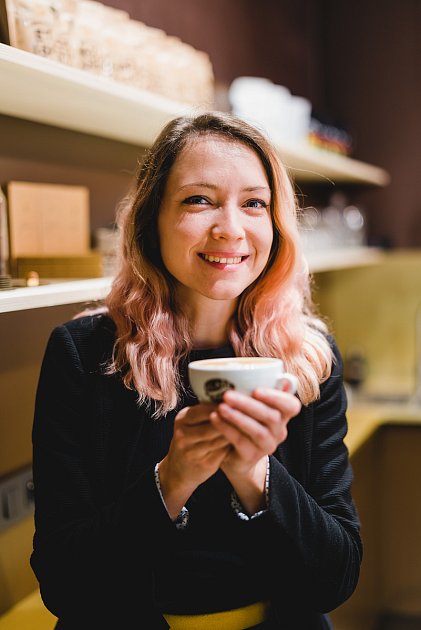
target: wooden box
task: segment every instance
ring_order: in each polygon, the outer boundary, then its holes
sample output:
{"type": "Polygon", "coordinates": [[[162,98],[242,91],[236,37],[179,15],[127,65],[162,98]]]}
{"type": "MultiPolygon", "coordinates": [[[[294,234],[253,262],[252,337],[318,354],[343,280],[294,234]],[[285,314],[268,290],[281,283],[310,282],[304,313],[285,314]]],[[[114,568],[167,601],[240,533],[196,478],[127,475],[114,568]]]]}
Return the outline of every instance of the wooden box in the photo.
{"type": "Polygon", "coordinates": [[[82,186],[49,184],[11,181],[7,186],[10,244],[10,255],[11,259],[27,256],[44,256],[83,255],[90,251],[89,190],[82,186]]]}

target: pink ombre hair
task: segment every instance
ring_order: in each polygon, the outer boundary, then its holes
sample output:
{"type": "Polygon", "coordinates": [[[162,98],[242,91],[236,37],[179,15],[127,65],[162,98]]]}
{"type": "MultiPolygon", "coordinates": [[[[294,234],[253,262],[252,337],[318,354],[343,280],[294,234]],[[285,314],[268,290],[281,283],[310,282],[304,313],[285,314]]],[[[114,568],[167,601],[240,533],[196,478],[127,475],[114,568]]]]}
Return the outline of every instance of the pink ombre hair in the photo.
{"type": "Polygon", "coordinates": [[[218,135],[230,141],[247,145],[258,155],[264,167],[272,193],[271,210],[274,235],[271,253],[264,271],[240,296],[236,313],[229,324],[228,336],[237,356],[271,356],[283,358],[287,370],[297,375],[299,381],[298,394],[305,405],[319,397],[319,386],[330,374],[333,356],[327,337],[327,326],[316,314],[311,298],[310,277],[301,249],[297,221],[297,205],[292,185],[284,167],[270,143],[258,130],[230,114],[211,112],[177,118],[166,125],[140,166],[133,191],[121,206],[118,217],[121,234],[121,264],[105,303],[116,326],[116,339],[112,361],[108,367],[108,373],[120,373],[126,386],[137,390],[140,403],[155,401],[155,416],[159,417],[176,407],[182,386],[178,364],[192,349],[190,324],[177,302],[174,280],[163,264],[160,254],[157,225],[157,219],[168,175],[175,160],[188,143],[199,136],[218,135]]]}

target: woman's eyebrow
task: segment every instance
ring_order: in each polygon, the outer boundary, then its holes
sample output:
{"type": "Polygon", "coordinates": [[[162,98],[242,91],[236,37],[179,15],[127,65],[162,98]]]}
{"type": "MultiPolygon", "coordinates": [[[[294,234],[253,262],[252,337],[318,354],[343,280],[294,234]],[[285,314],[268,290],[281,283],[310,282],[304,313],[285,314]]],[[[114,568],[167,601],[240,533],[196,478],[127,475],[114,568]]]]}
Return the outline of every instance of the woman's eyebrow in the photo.
{"type": "Polygon", "coordinates": [[[241,190],[245,192],[249,192],[264,191],[271,192],[269,187],[267,186],[249,186],[251,187],[246,187],[241,190]]]}
{"type": "MultiPolygon", "coordinates": [[[[218,185],[206,182],[192,182],[183,185],[178,188],[180,191],[186,188],[193,187],[199,187],[208,188],[214,190],[218,188],[218,185]]],[[[263,186],[257,185],[259,186],[249,186],[242,189],[241,188],[241,192],[249,192],[264,191],[271,192],[269,186],[263,186]]]]}
{"type": "Polygon", "coordinates": [[[201,187],[213,189],[217,189],[219,187],[215,184],[213,184],[206,182],[202,182],[198,181],[200,182],[190,182],[179,187],[178,190],[182,190],[186,188],[195,187],[201,187]]]}

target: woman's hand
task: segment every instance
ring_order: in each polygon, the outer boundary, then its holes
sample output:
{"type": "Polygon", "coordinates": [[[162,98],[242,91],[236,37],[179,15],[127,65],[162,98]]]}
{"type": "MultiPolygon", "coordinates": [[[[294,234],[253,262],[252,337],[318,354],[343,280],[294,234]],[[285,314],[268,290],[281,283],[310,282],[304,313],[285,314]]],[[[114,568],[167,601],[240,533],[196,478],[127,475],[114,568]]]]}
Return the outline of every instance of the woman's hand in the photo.
{"type": "Polygon", "coordinates": [[[211,412],[210,419],[214,427],[232,445],[232,449],[228,450],[221,464],[222,469],[232,484],[244,506],[251,514],[264,506],[264,495],[267,457],[287,438],[287,426],[290,419],[300,412],[301,402],[293,395],[279,390],[262,388],[254,390],[252,397],[233,390],[226,391],[222,402],[211,412]]]}
{"type": "Polygon", "coordinates": [[[232,447],[227,439],[209,420],[210,415],[216,408],[216,404],[200,404],[184,408],[177,414],[174,424],[174,431],[168,454],[160,463],[159,468],[160,485],[166,505],[171,517],[175,518],[195,489],[216,472],[232,447]]]}

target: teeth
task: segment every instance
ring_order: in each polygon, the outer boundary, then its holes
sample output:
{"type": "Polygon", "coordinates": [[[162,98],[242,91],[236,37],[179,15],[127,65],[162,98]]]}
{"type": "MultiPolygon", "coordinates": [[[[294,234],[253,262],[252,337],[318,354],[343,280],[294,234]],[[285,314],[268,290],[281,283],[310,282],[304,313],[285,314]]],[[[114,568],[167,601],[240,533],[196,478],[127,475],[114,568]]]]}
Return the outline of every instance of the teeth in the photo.
{"type": "Polygon", "coordinates": [[[210,262],[214,262],[226,264],[237,264],[241,262],[242,257],[231,257],[227,258],[225,257],[221,257],[204,254],[203,256],[205,260],[209,261],[210,262]]]}

